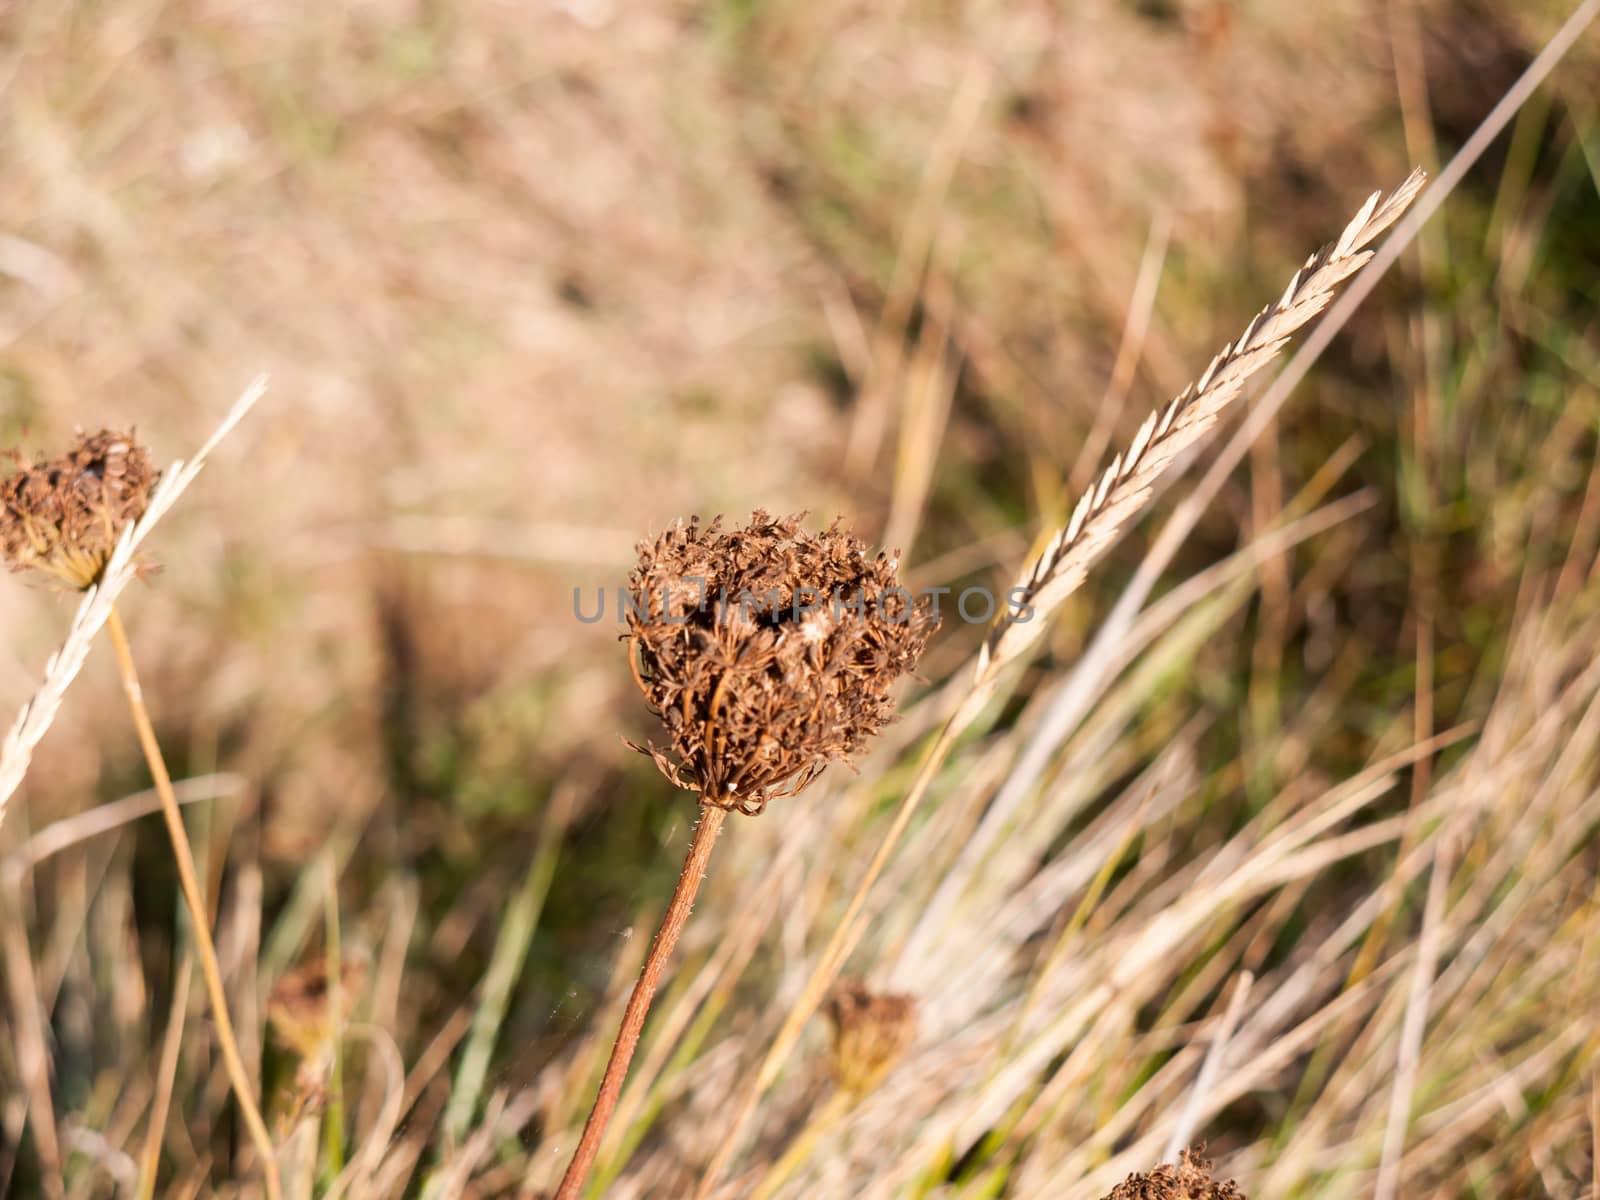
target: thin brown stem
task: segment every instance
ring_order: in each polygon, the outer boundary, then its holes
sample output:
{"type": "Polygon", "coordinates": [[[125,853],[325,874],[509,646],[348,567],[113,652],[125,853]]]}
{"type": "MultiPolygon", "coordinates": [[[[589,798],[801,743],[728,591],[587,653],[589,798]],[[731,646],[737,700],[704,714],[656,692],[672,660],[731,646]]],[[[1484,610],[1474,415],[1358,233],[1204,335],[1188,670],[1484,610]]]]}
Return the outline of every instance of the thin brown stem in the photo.
{"type": "Polygon", "coordinates": [[[711,805],[701,805],[701,818],[696,828],[677,885],[632,992],[597,1095],[578,1145],[554,1200],[577,1200],[593,1164],[609,1121],[618,1101],[627,1072],[664,968],[685,925],[708,864],[711,852],[728,811],[711,805]]]}
{"type": "Polygon", "coordinates": [[[224,1062],[241,1114],[258,1154],[269,1200],[281,1200],[280,1178],[272,1141],[253,1095],[228,1012],[222,978],[211,933],[208,912],[198,880],[193,855],[167,769],[147,711],[126,633],[117,610],[113,607],[107,621],[131,715],[157,791],[172,844],[183,897],[190,914],[201,969],[224,1062]]]}

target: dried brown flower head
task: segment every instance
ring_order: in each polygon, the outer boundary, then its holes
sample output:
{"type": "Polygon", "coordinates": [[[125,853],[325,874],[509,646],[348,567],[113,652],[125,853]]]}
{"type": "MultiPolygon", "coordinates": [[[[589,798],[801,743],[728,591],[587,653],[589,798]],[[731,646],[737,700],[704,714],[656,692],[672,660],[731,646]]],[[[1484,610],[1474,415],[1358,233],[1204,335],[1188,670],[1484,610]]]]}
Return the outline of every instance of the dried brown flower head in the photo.
{"type": "Polygon", "coordinates": [[[836,988],[829,1002],[828,1015],[833,1031],[832,1057],[834,1074],[840,1088],[857,1096],[873,1091],[900,1060],[915,1039],[918,1015],[917,1000],[911,995],[874,993],[859,981],[843,981],[836,988]]]}
{"type": "Polygon", "coordinates": [[[158,475],[149,452],[132,435],[106,430],[80,438],[63,458],[34,464],[15,451],[10,452],[19,469],[0,483],[0,551],[11,571],[37,569],[77,591],[96,583],[124,528],[142,515],[158,475]]]}
{"type": "Polygon", "coordinates": [[[1180,1151],[1179,1161],[1176,1165],[1164,1164],[1147,1173],[1133,1175],[1113,1189],[1103,1200],[1245,1200],[1244,1195],[1232,1181],[1218,1182],[1211,1174],[1211,1162],[1200,1155],[1198,1149],[1180,1151]]]}
{"type": "MultiPolygon", "coordinates": [[[[267,1005],[268,1019],[280,1040],[305,1060],[318,1059],[331,1044],[333,1029],[327,962],[319,957],[284,973],[272,988],[267,1005]]],[[[360,957],[346,957],[341,961],[339,1006],[342,1018],[347,1019],[365,989],[368,964],[360,957]]]]}
{"type": "Polygon", "coordinates": [[[772,798],[798,793],[830,762],[850,758],[892,718],[891,685],[913,669],[937,623],[928,600],[918,603],[898,583],[895,560],[885,554],[870,556],[861,541],[834,525],[819,535],[803,533],[799,517],[776,519],[759,509],[745,528],[724,531],[719,518],[707,526],[680,522],[639,548],[640,560],[629,580],[630,657],[641,692],[671,733],[670,749],[641,748],[676,785],[700,793],[701,802],[755,814],[772,798]]]}

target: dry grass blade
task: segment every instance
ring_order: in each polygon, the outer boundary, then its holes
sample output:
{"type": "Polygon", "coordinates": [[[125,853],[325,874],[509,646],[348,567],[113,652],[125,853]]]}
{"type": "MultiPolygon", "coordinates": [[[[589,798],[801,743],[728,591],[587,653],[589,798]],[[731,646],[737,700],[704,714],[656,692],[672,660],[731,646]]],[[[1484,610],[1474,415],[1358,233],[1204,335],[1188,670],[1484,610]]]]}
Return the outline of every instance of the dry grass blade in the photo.
{"type": "Polygon", "coordinates": [[[1418,168],[1387,199],[1375,191],[1337,239],[1311,256],[1290,282],[1279,300],[1261,311],[1238,338],[1214,358],[1202,376],[1163,409],[1149,415],[1124,453],[1117,455],[1080,500],[1070,518],[1023,573],[1011,595],[1018,615],[1027,612],[1027,619],[1002,619],[994,628],[980,653],[977,671],[980,681],[1027,648],[1044,630],[1049,614],[1082,584],[1090,567],[1148,502],[1157,479],[1214,424],[1250,378],[1278,355],[1292,334],[1325,309],[1339,286],[1373,257],[1369,245],[1399,218],[1421,190],[1426,176],[1418,168]]]}
{"type": "Polygon", "coordinates": [[[144,1143],[139,1158],[137,1185],[139,1200],[149,1200],[155,1193],[161,1151],[175,1082],[194,961],[192,955],[186,953],[181,960],[173,990],[173,995],[157,1073],[157,1088],[144,1143]]]}
{"type": "Polygon", "coordinates": [[[163,473],[141,518],[127,528],[106,564],[100,581],[85,592],[65,641],[47,663],[44,681],[35,696],[22,708],[0,748],[0,825],[2,827],[8,802],[29,768],[33,751],[53,721],[68,687],[81,669],[95,637],[107,620],[119,595],[136,574],[135,554],[144,540],[202,469],[209,454],[264,393],[267,379],[260,375],[249,385],[208,440],[189,461],[177,460],[163,473]]]}
{"type": "Polygon", "coordinates": [[[403,1115],[405,1071],[400,1051],[388,1029],[370,1024],[354,1024],[345,1029],[346,1036],[365,1040],[382,1066],[385,1081],[382,1106],[377,1121],[348,1165],[329,1188],[326,1200],[338,1200],[348,1193],[358,1196],[372,1195],[372,1183],[403,1115]]]}
{"type": "Polygon", "coordinates": [[[1374,1190],[1374,1200],[1392,1200],[1400,1192],[1401,1162],[1413,1101],[1441,938],[1440,926],[1444,917],[1452,854],[1448,839],[1443,839],[1435,853],[1423,919],[1423,928],[1413,968],[1401,1031],[1398,1059],[1383,1140],[1382,1158],[1374,1190]]]}
{"type": "Polygon", "coordinates": [[[1188,1096],[1162,1156],[1163,1161],[1173,1160],[1191,1138],[1204,1098],[1209,1094],[1222,1067],[1222,1062],[1254,982],[1253,973],[1247,970],[1241,973],[1194,1085],[1188,1096]]]}
{"type": "MultiPolygon", "coordinates": [[[[62,851],[160,811],[160,802],[156,789],[150,788],[82,811],[45,827],[0,859],[0,872],[31,870],[62,851]]],[[[245,780],[239,775],[223,772],[174,781],[174,792],[179,806],[185,806],[236,795],[245,787],[245,780]]]]}

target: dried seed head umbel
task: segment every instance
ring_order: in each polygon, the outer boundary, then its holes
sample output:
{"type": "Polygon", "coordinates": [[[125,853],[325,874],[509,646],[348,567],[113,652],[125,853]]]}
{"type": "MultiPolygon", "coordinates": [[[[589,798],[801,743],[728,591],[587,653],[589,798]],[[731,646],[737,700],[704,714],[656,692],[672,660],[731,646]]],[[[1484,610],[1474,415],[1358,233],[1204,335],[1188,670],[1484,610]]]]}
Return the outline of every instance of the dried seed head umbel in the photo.
{"type": "Polygon", "coordinates": [[[904,1055],[915,1039],[918,1017],[918,1003],[912,995],[875,993],[858,981],[840,982],[829,1002],[828,1015],[833,1031],[832,1060],[834,1076],[841,1090],[861,1097],[873,1091],[904,1055]]]}
{"type": "Polygon", "coordinates": [[[695,519],[674,524],[651,543],[640,543],[638,564],[629,579],[630,658],[640,690],[671,735],[669,747],[640,747],[676,785],[699,793],[702,803],[757,814],[771,798],[796,794],[830,762],[849,759],[892,718],[891,686],[913,668],[938,622],[926,597],[919,603],[899,584],[894,556],[869,554],[862,542],[835,524],[817,536],[804,533],[798,516],[779,519],[758,510],[744,529],[723,530],[720,517],[704,527],[695,519]]]}
{"type": "Polygon", "coordinates": [[[1220,1182],[1211,1175],[1211,1163],[1197,1150],[1182,1150],[1177,1164],[1164,1164],[1147,1173],[1133,1175],[1111,1191],[1103,1200],[1245,1200],[1244,1195],[1232,1181],[1220,1182]]]}
{"type": "Polygon", "coordinates": [[[677,522],[653,542],[640,543],[638,563],[628,582],[629,663],[638,687],[671,734],[669,747],[640,747],[676,785],[700,794],[701,810],[679,880],[628,1001],[594,1104],[554,1200],[576,1200],[583,1194],[667,960],[688,918],[720,829],[731,811],[758,814],[772,798],[799,793],[831,761],[847,759],[892,718],[890,691],[897,678],[913,669],[937,622],[928,600],[918,603],[899,583],[893,556],[870,556],[861,542],[835,525],[817,536],[803,533],[799,517],[776,519],[759,509],[745,528],[724,531],[720,523],[677,522]]]}
{"type": "Polygon", "coordinates": [[[149,452],[132,435],[104,430],[92,435],[82,435],[70,451],[60,459],[33,464],[16,451],[10,452],[19,469],[0,483],[0,552],[11,571],[38,570],[73,590],[83,590],[97,582],[124,528],[143,514],[158,475],[149,452]]]}

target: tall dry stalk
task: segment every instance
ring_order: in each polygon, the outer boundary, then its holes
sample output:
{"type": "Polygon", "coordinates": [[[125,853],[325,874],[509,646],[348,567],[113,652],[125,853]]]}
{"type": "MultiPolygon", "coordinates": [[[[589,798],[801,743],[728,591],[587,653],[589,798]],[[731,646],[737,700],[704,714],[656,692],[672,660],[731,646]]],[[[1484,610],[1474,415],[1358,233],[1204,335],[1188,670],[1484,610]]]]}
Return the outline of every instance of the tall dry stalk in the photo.
{"type": "Polygon", "coordinates": [[[53,719],[67,686],[78,672],[101,623],[108,628],[133,723],[153,779],[172,845],[183,898],[190,916],[204,980],[228,1077],[260,1160],[269,1200],[279,1200],[281,1189],[274,1150],[237,1045],[210,927],[210,920],[178,802],[146,706],[124,626],[115,607],[116,597],[139,570],[134,554],[141,541],[198,472],[212,449],[262,394],[265,381],[255,381],[190,463],[177,462],[157,480],[149,469],[149,454],[129,437],[104,432],[84,439],[64,460],[21,470],[5,482],[0,538],[8,564],[15,570],[36,569],[86,593],[62,650],[47,665],[45,686],[18,718],[6,740],[0,768],[0,811],[27,769],[33,749],[53,719]]]}
{"type": "Polygon", "coordinates": [[[1387,197],[1375,191],[1335,241],[1313,254],[1291,280],[1277,302],[1260,311],[1237,340],[1224,347],[1197,381],[1142,424],[1127,449],[1116,456],[1078,503],[1068,521],[1025,568],[1012,594],[1015,606],[993,626],[978,655],[971,692],[935,739],[812,973],[743,1094],[733,1120],[708,1165],[695,1196],[707,1198],[737,1150],[763,1093],[774,1083],[807,1022],[863,933],[861,917],[867,897],[900,840],[955,739],[990,700],[1006,667],[1015,662],[1042,633],[1051,614],[1082,584],[1090,568],[1148,503],[1159,478],[1214,425],[1248,380],[1278,356],[1292,334],[1329,306],[1339,286],[1372,259],[1371,243],[1395,222],[1420,192],[1426,177],[1419,168],[1387,197]]]}
{"type": "Polygon", "coordinates": [[[174,854],[182,894],[190,916],[203,979],[227,1075],[249,1135],[257,1151],[269,1200],[279,1200],[282,1194],[278,1166],[272,1140],[254,1096],[254,1088],[239,1051],[214,942],[211,935],[209,909],[201,889],[191,847],[165,762],[144,702],[135,664],[120,616],[113,607],[107,621],[130,714],[155,785],[174,854]]]}

